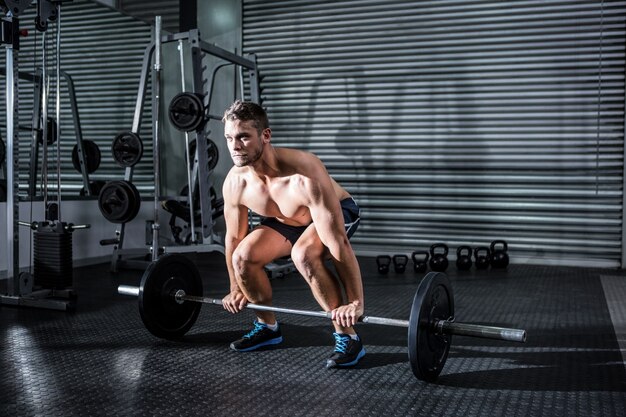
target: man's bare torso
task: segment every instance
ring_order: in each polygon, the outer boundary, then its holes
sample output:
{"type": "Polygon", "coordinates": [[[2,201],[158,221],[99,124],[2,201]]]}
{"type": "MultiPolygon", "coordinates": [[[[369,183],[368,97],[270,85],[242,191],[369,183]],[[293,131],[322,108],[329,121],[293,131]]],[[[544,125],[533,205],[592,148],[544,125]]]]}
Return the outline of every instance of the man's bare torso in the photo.
{"type": "MultiPolygon", "coordinates": [[[[304,226],[310,224],[312,220],[308,207],[310,202],[306,188],[307,181],[317,181],[317,176],[326,175],[326,171],[320,172],[315,163],[316,157],[309,153],[297,150],[284,148],[274,148],[277,154],[279,165],[278,170],[272,174],[260,176],[254,171],[248,167],[234,168],[229,175],[236,184],[236,188],[240,203],[254,212],[265,217],[273,217],[286,224],[296,226],[304,226]]],[[[331,178],[332,185],[339,200],[349,197],[349,193],[331,178]]]]}

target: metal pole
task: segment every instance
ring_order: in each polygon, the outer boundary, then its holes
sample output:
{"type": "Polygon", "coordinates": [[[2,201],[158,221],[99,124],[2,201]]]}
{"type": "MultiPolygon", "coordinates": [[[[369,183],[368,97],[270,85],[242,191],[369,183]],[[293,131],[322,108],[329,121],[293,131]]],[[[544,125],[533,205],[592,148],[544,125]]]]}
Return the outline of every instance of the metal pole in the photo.
{"type": "Polygon", "coordinates": [[[47,68],[46,39],[47,32],[42,32],[42,92],[41,90],[42,97],[41,101],[42,105],[42,157],[42,170],[43,204],[45,216],[44,217],[48,220],[47,214],[48,210],[48,149],[47,145],[48,117],[49,79],[47,68]]]}
{"type": "Polygon", "coordinates": [[[58,222],[62,222],[61,211],[61,156],[60,152],[61,150],[60,143],[61,139],[60,134],[60,124],[61,126],[60,117],[60,63],[61,47],[60,43],[61,31],[61,7],[57,4],[56,6],[57,10],[56,33],[56,132],[55,132],[57,141],[56,145],[57,181],[57,216],[58,222]]]}
{"type": "Polygon", "coordinates": [[[458,323],[445,320],[440,320],[435,323],[435,328],[439,333],[455,335],[485,338],[518,342],[526,342],[526,332],[523,330],[480,325],[463,323],[458,323]]]}
{"type": "Polygon", "coordinates": [[[17,295],[19,290],[19,281],[18,277],[19,271],[19,233],[17,225],[19,214],[19,203],[17,200],[18,185],[16,184],[19,158],[15,157],[18,152],[18,138],[15,132],[15,123],[17,119],[15,112],[17,105],[17,85],[14,75],[14,53],[12,45],[6,45],[6,77],[5,81],[6,87],[5,95],[6,103],[6,132],[7,136],[6,157],[7,179],[6,220],[7,231],[6,238],[7,260],[7,287],[9,295],[17,295]]]}
{"type": "Polygon", "coordinates": [[[152,260],[155,261],[158,259],[159,236],[159,222],[158,218],[159,206],[160,182],[159,178],[160,174],[160,156],[159,152],[160,114],[160,92],[161,52],[161,16],[156,16],[155,21],[155,41],[154,88],[153,111],[153,153],[154,175],[154,222],[152,226],[153,231],[152,252],[152,260]]]}
{"type": "MultiPolygon", "coordinates": [[[[193,187],[191,171],[191,160],[192,156],[189,151],[190,150],[189,133],[185,130],[185,144],[187,177],[188,189],[188,200],[190,216],[190,224],[191,242],[196,243],[194,214],[193,193],[194,187],[193,187]]],[[[185,78],[184,59],[183,40],[179,38],[178,44],[181,78],[181,91],[185,92],[185,78]]],[[[197,142],[196,144],[196,153],[198,149],[197,142]]],[[[194,161],[195,159],[195,155],[193,155],[194,161]]]]}

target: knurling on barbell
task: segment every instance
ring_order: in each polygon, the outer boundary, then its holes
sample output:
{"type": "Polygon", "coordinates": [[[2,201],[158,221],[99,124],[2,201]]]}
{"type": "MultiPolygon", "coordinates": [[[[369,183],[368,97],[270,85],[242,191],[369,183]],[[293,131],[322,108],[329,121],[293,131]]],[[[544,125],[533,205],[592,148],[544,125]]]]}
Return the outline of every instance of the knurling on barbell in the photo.
{"type": "MultiPolygon", "coordinates": [[[[447,276],[440,272],[430,272],[422,279],[414,296],[409,320],[369,316],[360,317],[359,322],[408,328],[408,354],[413,374],[420,380],[435,381],[445,365],[451,344],[452,335],[459,335],[517,342],[526,342],[526,330],[454,322],[454,299],[451,285],[447,276]]],[[[172,340],[181,338],[196,322],[202,304],[222,305],[222,300],[203,296],[202,278],[196,265],[182,254],[165,254],[156,261],[151,263],[143,275],[139,287],[122,285],[117,288],[120,294],[138,296],[140,316],[146,328],[157,337],[172,340]]],[[[317,317],[331,319],[331,312],[289,309],[280,307],[250,304],[245,307],[249,309],[317,317]]]]}

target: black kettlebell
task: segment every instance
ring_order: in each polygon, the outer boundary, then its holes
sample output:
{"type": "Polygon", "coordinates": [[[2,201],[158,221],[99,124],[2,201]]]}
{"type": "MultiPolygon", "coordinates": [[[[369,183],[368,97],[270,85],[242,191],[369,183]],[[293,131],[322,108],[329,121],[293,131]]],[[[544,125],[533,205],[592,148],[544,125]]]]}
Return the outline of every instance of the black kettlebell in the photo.
{"type": "Polygon", "coordinates": [[[377,256],[376,261],[378,268],[378,272],[381,274],[387,274],[389,271],[389,267],[391,263],[392,259],[389,255],[381,255],[377,256]]]}
{"type": "Polygon", "coordinates": [[[472,248],[469,246],[459,246],[457,249],[457,256],[456,263],[457,269],[465,271],[470,269],[472,265],[472,248]]]}
{"type": "Polygon", "coordinates": [[[430,259],[429,263],[430,267],[433,271],[439,272],[443,272],[447,269],[448,265],[448,261],[447,257],[448,253],[448,246],[443,243],[438,243],[432,245],[430,249],[430,259]]]}
{"type": "Polygon", "coordinates": [[[411,256],[414,264],[414,271],[417,273],[422,273],[427,270],[428,264],[429,255],[427,251],[414,251],[411,256]]]}
{"type": "Polygon", "coordinates": [[[482,269],[486,269],[489,267],[491,259],[490,255],[490,251],[488,247],[476,247],[474,250],[474,255],[476,268],[480,270],[482,269]]]}
{"type": "Polygon", "coordinates": [[[491,266],[494,268],[506,268],[509,263],[509,257],[507,252],[508,248],[506,241],[502,240],[495,240],[490,244],[491,256],[491,266]]]}
{"type": "Polygon", "coordinates": [[[398,254],[393,256],[392,261],[393,259],[394,269],[396,273],[404,273],[408,262],[408,256],[403,254],[398,254]]]}

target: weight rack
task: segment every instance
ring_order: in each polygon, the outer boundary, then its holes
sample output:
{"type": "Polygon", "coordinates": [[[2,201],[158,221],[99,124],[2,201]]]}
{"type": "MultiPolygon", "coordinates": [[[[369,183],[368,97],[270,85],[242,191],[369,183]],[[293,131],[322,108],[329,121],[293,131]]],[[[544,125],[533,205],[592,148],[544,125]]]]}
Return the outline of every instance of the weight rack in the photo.
{"type": "MultiPolygon", "coordinates": [[[[214,45],[202,41],[198,30],[194,29],[187,32],[159,36],[159,43],[186,42],[191,50],[192,70],[192,87],[190,92],[202,96],[204,109],[210,109],[213,82],[216,70],[226,65],[233,64],[248,71],[250,100],[260,104],[260,91],[258,71],[255,54],[249,54],[243,57],[214,45]],[[211,87],[205,96],[202,64],[203,54],[209,54],[226,62],[216,67],[209,81],[211,87]]],[[[208,131],[204,128],[190,132],[190,141],[195,139],[196,147],[195,164],[193,170],[193,184],[199,183],[199,206],[201,219],[200,232],[203,241],[199,244],[183,246],[167,246],[163,248],[164,253],[197,252],[224,252],[224,248],[213,231],[212,208],[209,191],[211,187],[207,145],[208,131]]],[[[115,231],[115,238],[102,240],[100,245],[114,245],[111,262],[110,271],[116,272],[121,268],[146,269],[147,261],[128,259],[130,258],[150,254],[147,249],[124,248],[125,223],[121,223],[115,231]]],[[[144,105],[150,66],[157,43],[155,39],[145,48],[131,133],[139,134],[144,105]]],[[[124,180],[132,182],[133,167],[125,167],[124,180]]],[[[221,120],[220,116],[213,115],[207,112],[208,119],[221,120]]],[[[193,190],[189,190],[188,195],[193,197],[193,190]]],[[[155,188],[155,194],[160,191],[155,188]]],[[[243,80],[241,86],[243,92],[243,80]]]]}

